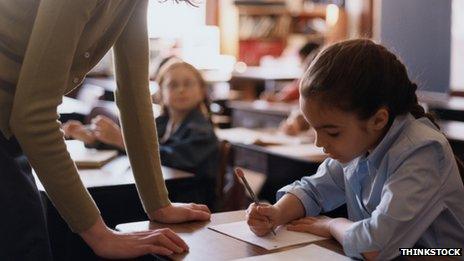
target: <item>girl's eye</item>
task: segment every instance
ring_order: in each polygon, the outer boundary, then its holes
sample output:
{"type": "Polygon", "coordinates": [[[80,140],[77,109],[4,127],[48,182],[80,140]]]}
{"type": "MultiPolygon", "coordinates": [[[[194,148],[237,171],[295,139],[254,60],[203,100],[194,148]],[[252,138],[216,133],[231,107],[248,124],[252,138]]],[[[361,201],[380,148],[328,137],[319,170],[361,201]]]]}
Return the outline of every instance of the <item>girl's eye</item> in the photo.
{"type": "Polygon", "coordinates": [[[338,137],[339,136],[339,132],[334,132],[336,133],[326,133],[331,137],[338,137]]]}
{"type": "Polygon", "coordinates": [[[166,84],[166,87],[169,89],[176,89],[178,85],[176,82],[170,82],[166,84]]]}

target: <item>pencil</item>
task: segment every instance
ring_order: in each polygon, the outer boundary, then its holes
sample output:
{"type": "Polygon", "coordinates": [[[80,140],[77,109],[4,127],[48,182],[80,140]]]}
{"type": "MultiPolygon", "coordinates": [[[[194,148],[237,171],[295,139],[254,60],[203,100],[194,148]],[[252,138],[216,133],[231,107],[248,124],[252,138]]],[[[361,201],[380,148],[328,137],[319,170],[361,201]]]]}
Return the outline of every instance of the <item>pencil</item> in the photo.
{"type": "MultiPolygon", "coordinates": [[[[236,168],[235,171],[236,174],[241,180],[252,199],[256,205],[260,205],[259,201],[255,194],[254,193],[245,177],[244,173],[243,172],[240,168],[236,168]]],[[[271,231],[274,235],[275,237],[276,233],[272,227],[271,231]]]]}

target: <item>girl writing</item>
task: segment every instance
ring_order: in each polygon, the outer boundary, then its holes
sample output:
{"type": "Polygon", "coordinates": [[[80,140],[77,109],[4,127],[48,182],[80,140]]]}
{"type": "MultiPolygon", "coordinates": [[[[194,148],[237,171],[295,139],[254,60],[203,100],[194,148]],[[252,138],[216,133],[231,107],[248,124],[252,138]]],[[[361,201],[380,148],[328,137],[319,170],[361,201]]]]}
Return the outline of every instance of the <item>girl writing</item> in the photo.
{"type": "Polygon", "coordinates": [[[291,222],[286,228],[296,231],[303,231],[334,238],[342,244],[345,254],[351,257],[382,260],[391,259],[399,255],[399,248],[418,247],[434,248],[461,247],[464,243],[464,206],[462,202],[464,191],[456,160],[447,140],[430,117],[417,102],[416,86],[408,77],[405,66],[386,48],[369,40],[360,39],[341,42],[328,47],[320,53],[305,74],[300,87],[300,107],[307,121],[316,131],[316,146],[322,147],[329,156],[321,165],[315,175],[306,177],[277,191],[278,202],[274,205],[250,206],[246,214],[250,228],[256,235],[265,235],[275,226],[291,222]],[[317,215],[337,208],[343,204],[347,204],[348,218],[330,218],[317,215]]]}

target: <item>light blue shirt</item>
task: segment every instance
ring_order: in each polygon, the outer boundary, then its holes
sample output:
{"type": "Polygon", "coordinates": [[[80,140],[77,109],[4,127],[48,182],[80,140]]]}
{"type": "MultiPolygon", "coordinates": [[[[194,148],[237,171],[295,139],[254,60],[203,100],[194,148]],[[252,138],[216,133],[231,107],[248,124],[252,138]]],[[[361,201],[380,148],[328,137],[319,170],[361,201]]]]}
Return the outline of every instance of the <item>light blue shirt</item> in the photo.
{"type": "Polygon", "coordinates": [[[304,206],[307,216],[315,216],[334,209],[346,203],[350,220],[354,222],[344,235],[342,243],[346,256],[362,258],[361,253],[380,250],[379,260],[391,259],[399,255],[399,248],[418,247],[436,248],[445,247],[464,247],[464,189],[453,153],[447,140],[441,132],[426,118],[415,119],[411,114],[403,116],[398,116],[381,142],[369,156],[361,156],[344,165],[333,159],[326,159],[320,166],[316,174],[302,179],[277,191],[277,200],[286,193],[290,193],[298,197],[304,206]]]}

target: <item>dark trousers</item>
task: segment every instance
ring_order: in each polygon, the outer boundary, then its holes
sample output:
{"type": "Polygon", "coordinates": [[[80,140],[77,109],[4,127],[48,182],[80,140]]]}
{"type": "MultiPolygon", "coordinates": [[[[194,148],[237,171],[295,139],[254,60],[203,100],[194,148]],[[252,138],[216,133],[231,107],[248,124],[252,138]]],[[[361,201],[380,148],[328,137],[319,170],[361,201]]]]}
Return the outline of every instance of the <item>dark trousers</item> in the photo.
{"type": "Polygon", "coordinates": [[[12,138],[8,140],[0,133],[0,260],[52,260],[50,246],[43,208],[37,188],[29,166],[16,139],[12,138]]]}

